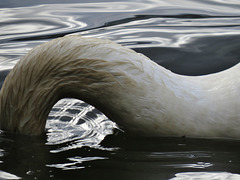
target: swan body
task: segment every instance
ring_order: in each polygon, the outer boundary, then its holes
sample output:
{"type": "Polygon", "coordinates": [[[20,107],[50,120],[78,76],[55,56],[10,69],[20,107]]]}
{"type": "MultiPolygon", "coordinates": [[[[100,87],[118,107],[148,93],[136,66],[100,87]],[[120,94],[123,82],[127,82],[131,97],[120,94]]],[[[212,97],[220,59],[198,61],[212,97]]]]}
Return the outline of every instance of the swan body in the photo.
{"type": "Polygon", "coordinates": [[[16,64],[7,77],[0,92],[0,129],[23,134],[38,135],[44,132],[46,121],[49,113],[54,104],[61,98],[69,97],[81,99],[97,108],[127,132],[149,136],[183,136],[212,138],[216,137],[229,138],[240,138],[240,132],[238,126],[240,122],[240,77],[239,64],[227,70],[214,74],[194,77],[175,74],[156,64],[145,56],[111,41],[94,38],[90,38],[73,35],[56,39],[38,46],[32,50],[16,64]]]}

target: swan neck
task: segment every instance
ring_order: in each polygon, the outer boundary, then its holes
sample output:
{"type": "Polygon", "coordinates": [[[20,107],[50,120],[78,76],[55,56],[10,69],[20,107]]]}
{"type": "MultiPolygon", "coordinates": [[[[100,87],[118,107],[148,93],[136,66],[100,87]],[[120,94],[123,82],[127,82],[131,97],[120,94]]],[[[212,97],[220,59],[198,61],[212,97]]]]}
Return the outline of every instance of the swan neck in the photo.
{"type": "Polygon", "coordinates": [[[19,133],[29,135],[39,135],[43,133],[45,128],[46,122],[47,117],[53,106],[59,99],[60,97],[58,96],[56,87],[50,85],[46,87],[46,86],[40,84],[36,85],[32,83],[21,82],[19,83],[15,81],[10,81],[24,74],[20,72],[20,74],[10,73],[3,86],[0,93],[0,128],[7,131],[19,133]]]}
{"type": "MultiPolygon", "coordinates": [[[[23,58],[18,62],[8,75],[3,84],[0,94],[0,129],[13,132],[30,135],[39,135],[43,133],[48,115],[55,103],[62,98],[76,98],[84,101],[96,107],[106,115],[112,116],[112,112],[119,111],[110,105],[119,103],[116,99],[121,98],[120,94],[128,93],[121,90],[122,86],[126,80],[124,72],[118,71],[114,64],[104,59],[107,53],[98,52],[96,55],[95,51],[100,48],[97,46],[122,47],[107,41],[102,41],[95,39],[86,39],[79,37],[66,37],[57,39],[38,46],[32,50],[23,58]],[[113,101],[111,97],[116,97],[113,101]],[[98,97],[101,93],[101,98],[98,97]],[[92,50],[94,47],[96,50],[92,50]]],[[[121,62],[120,65],[125,64],[121,62]]],[[[110,53],[109,57],[112,57],[110,53]]]]}

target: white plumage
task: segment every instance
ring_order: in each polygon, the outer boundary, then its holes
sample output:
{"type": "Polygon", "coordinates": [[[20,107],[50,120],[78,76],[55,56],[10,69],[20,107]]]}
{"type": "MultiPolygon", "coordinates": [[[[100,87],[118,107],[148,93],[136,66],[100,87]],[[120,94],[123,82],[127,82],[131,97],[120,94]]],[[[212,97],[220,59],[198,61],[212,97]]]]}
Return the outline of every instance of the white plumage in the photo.
{"type": "Polygon", "coordinates": [[[240,138],[240,132],[238,128],[240,121],[240,100],[238,94],[240,89],[239,74],[240,64],[219,73],[203,76],[194,77],[178,75],[167,70],[150,60],[145,56],[127,48],[107,40],[77,36],[68,36],[56,39],[36,47],[17,63],[4,82],[0,95],[0,129],[31,135],[38,135],[43,133],[47,117],[52,107],[60,98],[67,97],[79,98],[96,107],[112,120],[129,133],[139,134],[149,136],[176,136],[236,138],[240,138]]]}

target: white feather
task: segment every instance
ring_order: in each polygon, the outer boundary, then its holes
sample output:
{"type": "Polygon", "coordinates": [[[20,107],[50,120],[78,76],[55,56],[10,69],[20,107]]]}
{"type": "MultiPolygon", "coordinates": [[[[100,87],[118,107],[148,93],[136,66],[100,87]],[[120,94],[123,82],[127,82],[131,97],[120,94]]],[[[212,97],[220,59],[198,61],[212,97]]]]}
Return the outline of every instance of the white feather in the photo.
{"type": "Polygon", "coordinates": [[[106,40],[76,36],[66,36],[41,45],[35,48],[24,57],[9,74],[1,90],[0,127],[5,130],[14,131],[25,134],[37,135],[43,132],[48,114],[55,102],[63,97],[73,97],[81,99],[93,105],[99,109],[112,120],[122,127],[126,132],[150,136],[160,136],[165,135],[176,136],[240,138],[240,132],[238,128],[240,121],[240,101],[238,93],[240,89],[239,74],[240,64],[222,72],[204,76],[192,77],[175,74],[156,64],[145,56],[127,48],[106,40]]]}

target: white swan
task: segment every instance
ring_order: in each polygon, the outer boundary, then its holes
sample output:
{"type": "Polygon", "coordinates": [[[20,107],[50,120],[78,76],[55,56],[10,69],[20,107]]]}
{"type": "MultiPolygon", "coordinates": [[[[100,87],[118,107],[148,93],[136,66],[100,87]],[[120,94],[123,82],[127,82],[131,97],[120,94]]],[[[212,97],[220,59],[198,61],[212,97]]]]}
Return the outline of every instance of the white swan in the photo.
{"type": "Polygon", "coordinates": [[[96,107],[127,132],[150,136],[160,136],[164,135],[175,136],[208,137],[240,138],[239,126],[240,122],[240,99],[239,95],[240,89],[240,64],[220,73],[203,76],[194,77],[178,75],[171,72],[158,65],[143,55],[120,45],[107,40],[77,36],[68,36],[56,39],[38,46],[29,52],[25,57],[20,60],[6,78],[0,93],[0,129],[30,135],[38,135],[43,133],[48,115],[53,105],[60,99],[66,97],[78,98],[96,107]]]}

